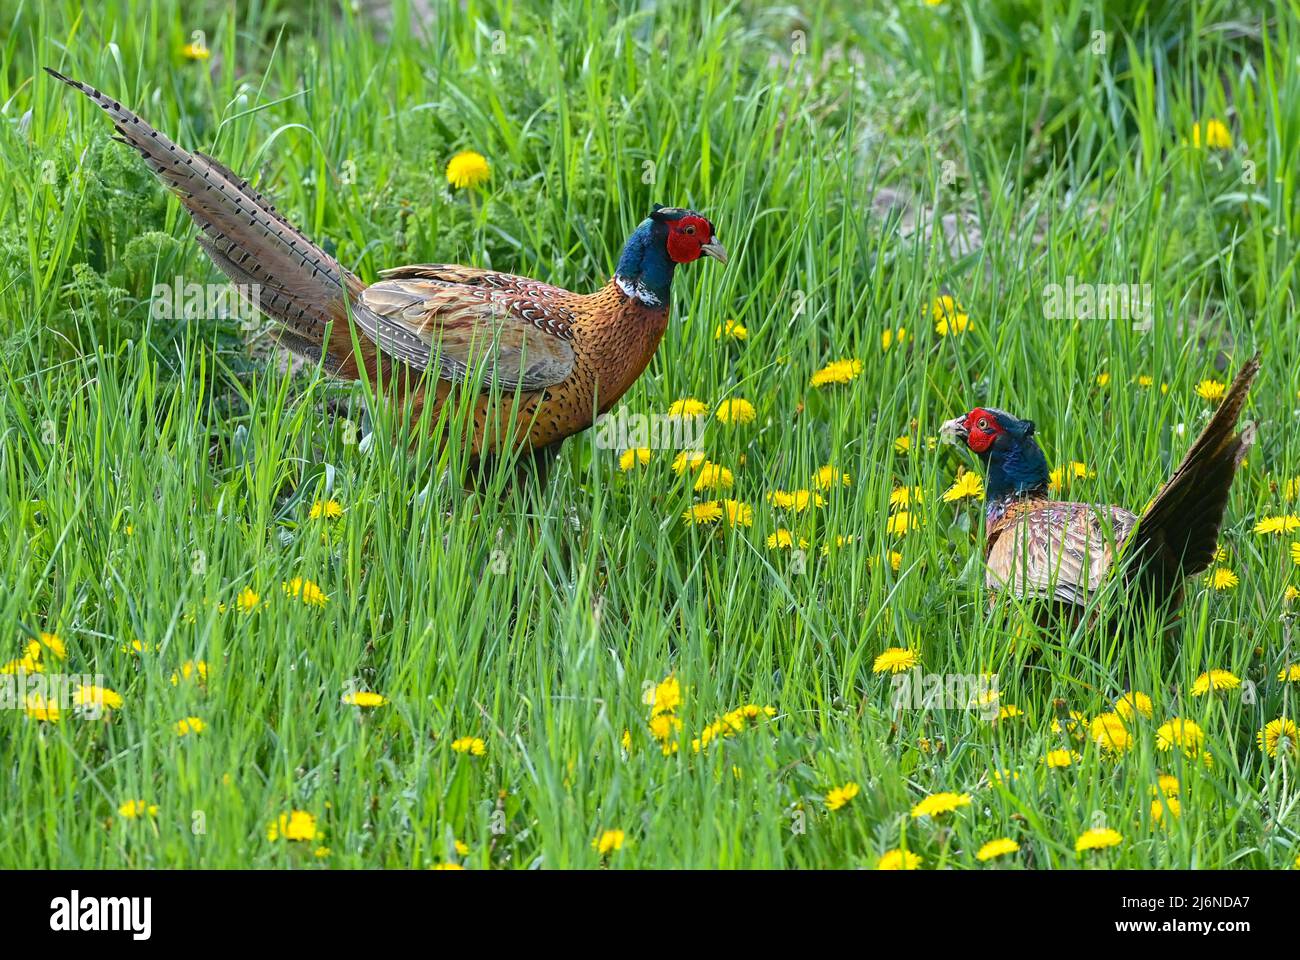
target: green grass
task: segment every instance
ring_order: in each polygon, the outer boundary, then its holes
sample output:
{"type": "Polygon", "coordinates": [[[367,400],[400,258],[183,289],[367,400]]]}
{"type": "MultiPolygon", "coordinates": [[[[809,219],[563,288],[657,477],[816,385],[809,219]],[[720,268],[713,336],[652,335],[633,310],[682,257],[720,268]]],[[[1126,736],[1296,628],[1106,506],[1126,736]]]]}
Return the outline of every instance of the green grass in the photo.
{"type": "Polygon", "coordinates": [[[0,23],[0,336],[0,485],[2,662],[44,630],[66,641],[67,663],[42,655],[51,672],[98,675],[126,701],[107,721],[65,713],[55,724],[0,710],[0,866],[62,866],[597,867],[600,831],[627,832],[609,867],[866,867],[903,844],[931,867],[976,867],[975,850],[996,836],[1020,842],[1007,867],[1291,867],[1300,851],[1294,748],[1270,759],[1254,743],[1267,720],[1297,716],[1297,686],[1276,679],[1297,654],[1284,592],[1300,579],[1284,536],[1251,533],[1259,518],[1296,512],[1285,483],[1300,474],[1296,177],[1300,166],[1300,5],[1231,3],[973,2],[781,6],[709,3],[464,2],[388,33],[346,4],[303,16],[289,3],[209,4],[11,2],[0,23]],[[752,528],[688,527],[680,515],[700,498],[662,450],[630,473],[588,433],[570,441],[547,484],[511,488],[502,472],[472,495],[442,475],[460,451],[393,439],[397,410],[309,368],[289,372],[228,321],[150,319],[155,282],[217,282],[188,220],[96,110],[39,71],[46,64],[100,87],[179,140],[251,175],[289,217],[367,279],[399,263],[465,261],[587,290],[605,283],[623,240],[654,201],[696,206],[714,221],[733,258],[679,271],[672,324],[654,361],[620,407],[658,413],[679,397],[750,399],[754,423],[707,426],[706,454],[735,472],[733,496],[753,505],[752,528]],[[1093,472],[1068,494],[1142,509],[1210,412],[1196,383],[1226,378],[1258,347],[1266,364],[1248,408],[1260,438],[1234,488],[1221,541],[1240,585],[1220,592],[1193,582],[1172,656],[1149,625],[1115,636],[1090,626],[1126,608],[1116,590],[1098,599],[1098,620],[1040,630],[1024,605],[986,608],[979,504],[939,500],[969,460],[926,443],[943,419],[985,403],[1034,419],[1052,465],[1084,461],[1093,472]],[[887,647],[914,647],[928,674],[998,674],[1001,698],[1025,715],[992,724],[979,710],[894,710],[890,681],[871,667],[887,647]],[[1044,287],[1074,282],[1152,284],[1154,323],[1044,317],[1044,287]],[[1151,695],[1156,713],[1118,760],[1050,728],[1059,710],[1102,715],[1130,685],[1151,695]],[[979,222],[981,242],[953,255],[939,235],[899,230],[872,199],[886,187],[908,198],[907,221],[933,209],[979,222]],[[682,686],[680,749],[667,756],[647,730],[646,686],[671,675],[682,686]],[[819,507],[791,517],[767,505],[767,491],[803,487],[823,463],[852,476],[819,507]],[[1175,715],[1200,724],[1213,766],[1156,748],[1155,727],[1175,715]],[[774,717],[696,752],[690,741],[719,716],[745,703],[774,706],[774,717]],[[445,161],[467,147],[489,157],[493,178],[474,195],[447,189],[445,161]],[[319,843],[268,842],[267,825],[293,809],[318,817],[319,843]],[[919,526],[902,537],[887,532],[891,490],[920,487],[919,526]],[[1153,824],[1150,791],[1161,772],[1180,778],[1182,817],[1153,824]],[[963,336],[938,336],[928,308],[941,294],[953,295],[973,322],[963,336]],[[935,791],[970,793],[974,802],[938,823],[908,813],[935,791]],[[864,362],[852,383],[813,390],[811,373],[840,357],[864,362]],[[1217,667],[1251,683],[1225,695],[1192,697],[1195,677],[1217,667]],[[1232,131],[1231,150],[1193,148],[1191,127],[1217,117],[1232,131]],[[1123,834],[1118,848],[1078,857],[1074,838],[1099,824],[1123,834]],[[282,581],[314,580],[330,599],[319,609],[284,596],[282,581]],[[825,792],[851,780],[862,790],[843,810],[827,811],[825,792]],[[810,543],[803,555],[766,546],[779,525],[810,543]],[[337,522],[310,519],[310,504],[332,496],[346,509],[337,522]],[[1082,755],[1070,770],[1047,770],[1039,760],[1060,747],[1082,755]],[[131,798],[158,805],[156,817],[124,820],[117,808],[131,798]],[[364,688],[391,701],[365,712],[339,701],[364,688]],[[213,56],[191,63],[179,50],[200,29],[213,56]],[[743,344],[713,337],[728,318],[748,328],[743,344]],[[232,608],[245,585],[266,601],[250,614],[232,608]],[[206,682],[171,676],[197,659],[209,665],[206,682]],[[483,758],[451,749],[465,735],[485,740],[483,758]],[[207,729],[181,738],[172,725],[192,715],[207,729]],[[881,332],[901,326],[909,339],[882,351],[881,332]]]}

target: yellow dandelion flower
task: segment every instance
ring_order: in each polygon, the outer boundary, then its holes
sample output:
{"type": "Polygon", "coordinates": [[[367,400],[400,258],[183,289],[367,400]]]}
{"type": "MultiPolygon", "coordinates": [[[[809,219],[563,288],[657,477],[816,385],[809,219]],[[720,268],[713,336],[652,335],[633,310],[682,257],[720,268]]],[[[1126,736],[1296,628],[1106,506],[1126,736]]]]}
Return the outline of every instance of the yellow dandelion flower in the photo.
{"type": "Polygon", "coordinates": [[[453,862],[440,862],[429,867],[430,870],[447,871],[460,871],[465,869],[463,865],[453,862]]]}
{"type": "Polygon", "coordinates": [[[295,577],[290,580],[282,583],[282,588],[287,596],[300,600],[307,605],[322,607],[328,603],[329,598],[314,581],[300,577],[295,577]]]}
{"type": "Polygon", "coordinates": [[[677,400],[670,404],[667,415],[671,417],[683,418],[687,417],[704,416],[710,411],[707,404],[693,397],[686,397],[677,400]]]}
{"type": "Polygon", "coordinates": [[[314,500],[309,512],[309,519],[320,519],[335,520],[343,517],[344,509],[336,499],[314,500]]]}
{"type": "Polygon", "coordinates": [[[454,739],[451,744],[451,749],[455,752],[476,757],[486,756],[486,744],[483,739],[471,736],[465,736],[454,739]]]}
{"type": "Polygon", "coordinates": [[[144,800],[136,799],[123,802],[117,809],[118,815],[125,819],[135,819],[143,817],[147,814],[150,818],[156,816],[159,808],[156,804],[147,804],[144,800]]]}
{"type": "Polygon", "coordinates": [[[738,341],[746,341],[748,336],[747,328],[735,320],[728,320],[715,328],[714,336],[715,340],[719,340],[725,337],[738,341]]]}
{"type": "Polygon", "coordinates": [[[906,341],[908,334],[907,328],[900,326],[896,328],[887,328],[882,331],[881,338],[882,351],[888,351],[892,346],[896,344],[901,347],[906,341]]]}
{"type": "Polygon", "coordinates": [[[959,313],[952,317],[939,320],[935,326],[935,332],[941,336],[956,335],[963,334],[971,328],[972,322],[966,313],[959,313]]]}
{"type": "Polygon", "coordinates": [[[1180,784],[1176,777],[1166,774],[1160,774],[1157,778],[1157,783],[1150,788],[1153,795],[1174,796],[1179,794],[1180,790],[1180,784]]]}
{"type": "Polygon", "coordinates": [[[844,359],[831,362],[813,374],[810,380],[810,385],[815,388],[819,388],[829,385],[847,383],[859,376],[864,369],[862,361],[857,359],[844,359]]]}
{"type": "Polygon", "coordinates": [[[693,489],[697,492],[712,489],[730,489],[734,484],[734,476],[731,470],[719,464],[706,461],[699,469],[693,489]]]}
{"type": "Polygon", "coordinates": [[[1216,567],[1207,578],[1209,584],[1214,590],[1219,591],[1231,590],[1238,586],[1240,582],[1239,577],[1230,569],[1226,567],[1216,567]]]}
{"type": "Polygon", "coordinates": [[[1142,691],[1130,691],[1115,702],[1115,709],[1118,714],[1125,719],[1131,719],[1135,712],[1150,720],[1154,712],[1151,698],[1142,691]]]}
{"type": "Polygon", "coordinates": [[[1163,823],[1166,807],[1174,820],[1181,817],[1181,802],[1176,796],[1162,796],[1152,800],[1150,808],[1152,821],[1158,824],[1163,823]]]}
{"type": "Polygon", "coordinates": [[[1016,705],[1012,704],[1006,704],[999,707],[998,720],[1014,719],[1025,715],[1024,711],[1016,705]]]}
{"type": "Polygon", "coordinates": [[[1040,762],[1050,769],[1057,769],[1069,767],[1082,761],[1082,756],[1076,752],[1063,749],[1057,749],[1048,752],[1040,762]]]}
{"type": "Polygon", "coordinates": [[[1056,734],[1065,734],[1077,739],[1081,739],[1086,736],[1088,721],[1086,715],[1078,711],[1070,711],[1065,718],[1053,718],[1051,725],[1051,731],[1056,734]]]}
{"type": "Polygon", "coordinates": [[[918,652],[912,649],[900,647],[890,647],[876,657],[873,663],[873,673],[885,673],[895,674],[909,670],[919,665],[920,661],[918,652]]]}
{"type": "MultiPolygon", "coordinates": [[[[851,545],[856,542],[857,538],[855,535],[844,535],[840,534],[832,537],[822,544],[820,553],[824,556],[829,556],[833,549],[839,549],[851,545]]],[[[869,568],[874,562],[874,558],[868,558],[867,562],[869,568]]]]}
{"type": "Polygon", "coordinates": [[[913,501],[920,502],[922,498],[922,489],[918,487],[899,486],[892,489],[889,497],[890,509],[907,508],[913,501]]]}
{"type": "Polygon", "coordinates": [[[705,454],[699,451],[684,451],[676,456],[671,466],[672,471],[679,476],[687,471],[696,472],[707,462],[705,454]]]}
{"type": "Polygon", "coordinates": [[[592,848],[596,850],[601,857],[613,852],[621,850],[625,841],[625,832],[620,829],[602,831],[592,842],[592,848]]]}
{"type": "Polygon", "coordinates": [[[273,842],[282,839],[301,842],[313,842],[323,838],[323,833],[318,829],[317,819],[313,814],[302,810],[294,810],[287,814],[281,814],[268,826],[266,834],[268,840],[273,842]]]}
{"type": "Polygon", "coordinates": [[[967,314],[954,298],[946,294],[935,299],[931,305],[931,317],[935,324],[935,331],[939,336],[958,335],[964,333],[971,327],[971,322],[967,314]]]}
{"type": "Polygon", "coordinates": [[[742,526],[749,527],[753,525],[753,508],[746,502],[733,499],[723,499],[721,503],[728,525],[732,527],[742,526]]]}
{"type": "Polygon", "coordinates": [[[1096,376],[1095,381],[1098,387],[1105,388],[1111,382],[1111,376],[1109,372],[1104,371],[1096,376]]]}
{"type": "Polygon", "coordinates": [[[1281,516],[1269,516],[1261,518],[1252,529],[1255,534],[1263,535],[1280,533],[1289,534],[1300,528],[1300,516],[1292,515],[1283,515],[1281,516]]]}
{"type": "Polygon", "coordinates": [[[912,852],[899,849],[892,849],[883,854],[877,864],[876,870],[916,870],[920,868],[922,861],[920,857],[912,852]]]}
{"type": "Polygon", "coordinates": [[[715,523],[723,517],[723,509],[718,501],[707,501],[692,506],[682,514],[682,519],[688,523],[702,525],[715,523]]]}
{"type": "Polygon", "coordinates": [[[1083,462],[1073,461],[1067,465],[1058,467],[1049,473],[1049,490],[1058,491],[1069,486],[1073,481],[1094,478],[1097,474],[1083,462]]]}
{"type": "Polygon", "coordinates": [[[182,56],[191,61],[205,61],[209,59],[211,55],[210,51],[202,42],[193,42],[183,46],[181,49],[182,56]]]}
{"type": "Polygon", "coordinates": [[[1230,690],[1238,688],[1241,683],[1240,679],[1229,671],[1221,669],[1213,669],[1200,675],[1195,681],[1191,691],[1193,696],[1201,696],[1211,691],[1230,690]]]}
{"type": "Polygon", "coordinates": [[[675,711],[683,702],[681,686],[675,675],[670,675],[652,687],[648,685],[642,699],[643,703],[652,708],[652,716],[675,711]]]}
{"type": "Polygon", "coordinates": [[[387,705],[389,700],[378,693],[369,691],[357,691],[345,695],[340,699],[343,704],[366,708],[372,708],[387,705]]]}
{"type": "Polygon", "coordinates": [[[953,502],[966,498],[978,498],[983,496],[984,491],[981,477],[973,471],[963,471],[949,489],[943,493],[941,499],[945,502],[953,502]]]}
{"type": "Polygon", "coordinates": [[[766,544],[769,549],[793,549],[796,544],[802,549],[807,549],[808,541],[802,537],[798,537],[787,528],[778,528],[766,538],[766,544]]]}
{"type": "Polygon", "coordinates": [[[825,503],[825,498],[816,492],[805,489],[792,491],[772,490],[766,496],[767,502],[775,508],[787,510],[797,513],[802,512],[812,506],[823,507],[825,503]]]}
{"type": "Polygon", "coordinates": [[[1213,379],[1205,379],[1198,382],[1195,387],[1196,394],[1206,401],[1218,401],[1225,395],[1226,387],[1223,382],[1213,379]]]}
{"type": "Polygon", "coordinates": [[[1294,663],[1286,666],[1278,675],[1278,680],[1282,682],[1300,682],[1300,663],[1294,663]]]}
{"type": "Polygon", "coordinates": [[[619,458],[619,470],[626,473],[637,466],[645,466],[649,464],[651,457],[651,450],[647,448],[633,448],[622,451],[619,458]]]}
{"type": "Polygon", "coordinates": [[[826,465],[819,468],[814,474],[812,478],[813,485],[820,490],[829,490],[839,485],[850,486],[852,481],[848,473],[839,471],[834,465],[826,465]]]}
{"type": "Polygon", "coordinates": [[[72,701],[75,707],[94,710],[102,709],[111,710],[120,709],[125,704],[122,696],[110,688],[92,685],[79,685],[73,694],[72,701]]]}
{"type": "Polygon", "coordinates": [[[858,795],[860,788],[856,782],[849,782],[841,786],[832,788],[825,794],[825,803],[829,810],[833,811],[841,809],[848,804],[858,795]]]}
{"type": "Polygon", "coordinates": [[[242,613],[249,613],[256,609],[260,601],[260,596],[248,586],[244,586],[239,592],[236,598],[236,608],[242,613]]]}
{"type": "Polygon", "coordinates": [[[1298,732],[1296,723],[1288,718],[1281,717],[1267,723],[1256,735],[1257,745],[1271,757],[1277,757],[1279,749],[1293,754],[1297,752],[1298,732]]]}
{"type": "Polygon", "coordinates": [[[664,742],[674,738],[683,727],[683,721],[670,712],[662,712],[652,716],[647,725],[649,731],[656,740],[664,742]]]}
{"type": "Polygon", "coordinates": [[[1003,856],[1017,852],[1020,848],[1020,844],[1009,838],[1003,837],[989,841],[982,845],[976,855],[978,861],[985,862],[1003,856]]]}
{"type": "Polygon", "coordinates": [[[936,817],[956,811],[958,808],[970,805],[972,799],[970,793],[960,794],[950,792],[940,792],[928,796],[914,806],[909,814],[915,819],[923,817],[936,817]]]}
{"type": "Polygon", "coordinates": [[[886,529],[888,534],[901,536],[920,526],[920,521],[915,515],[907,511],[901,511],[889,516],[886,521],[886,529]]]}
{"type": "Polygon", "coordinates": [[[1115,829],[1098,827],[1089,830],[1080,835],[1076,840],[1075,846],[1076,852],[1082,853],[1088,850],[1098,850],[1116,846],[1123,842],[1123,838],[1115,829]]]}
{"type": "Polygon", "coordinates": [[[756,411],[754,406],[749,400],[740,398],[721,401],[716,411],[717,420],[724,424],[747,424],[753,422],[756,417],[756,411]]]}
{"type": "Polygon", "coordinates": [[[196,735],[200,734],[206,730],[207,724],[199,717],[191,716],[176,722],[173,726],[173,730],[178,737],[184,737],[192,734],[196,735]]]}
{"type": "Polygon", "coordinates": [[[474,151],[463,151],[454,155],[448,163],[446,169],[446,178],[451,186],[458,189],[475,188],[486,182],[490,176],[490,165],[483,155],[474,151]]]}
{"type": "Polygon", "coordinates": [[[903,435],[896,438],[893,442],[894,453],[900,456],[905,456],[910,452],[912,444],[911,436],[903,435]]]}
{"type": "Polygon", "coordinates": [[[57,634],[45,632],[39,633],[39,644],[46,650],[59,660],[67,660],[67,651],[64,642],[57,634]]]}
{"type": "Polygon", "coordinates": [[[1118,713],[1104,713],[1093,719],[1089,730],[1092,740],[1105,751],[1116,754],[1122,753],[1133,746],[1133,738],[1128,730],[1123,717],[1118,713]]]}
{"type": "Polygon", "coordinates": [[[171,673],[170,681],[173,686],[177,686],[182,680],[189,680],[193,679],[200,683],[206,683],[209,671],[208,663],[202,660],[197,661],[187,660],[182,665],[179,671],[171,673]]]}
{"type": "MultiPolygon", "coordinates": [[[[1233,147],[1233,139],[1230,130],[1220,119],[1208,119],[1204,125],[1204,144],[1208,149],[1229,150],[1233,147]]],[[[1199,150],[1202,146],[1202,124],[1198,122],[1192,125],[1192,145],[1199,150]]]]}
{"type": "Polygon", "coordinates": [[[20,673],[33,674],[44,672],[44,668],[39,658],[39,644],[33,643],[29,644],[23,657],[9,661],[0,666],[0,675],[8,675],[20,673]],[[34,646],[36,653],[31,652],[34,646]]]}
{"type": "Polygon", "coordinates": [[[24,699],[24,710],[27,717],[34,720],[45,722],[59,722],[61,718],[61,712],[58,702],[53,699],[46,699],[41,693],[28,693],[24,699]]]}
{"type": "Polygon", "coordinates": [[[1156,745],[1159,750],[1166,751],[1177,745],[1189,756],[1200,752],[1204,741],[1204,732],[1196,723],[1190,720],[1175,717],[1160,726],[1156,733],[1156,745]]]}

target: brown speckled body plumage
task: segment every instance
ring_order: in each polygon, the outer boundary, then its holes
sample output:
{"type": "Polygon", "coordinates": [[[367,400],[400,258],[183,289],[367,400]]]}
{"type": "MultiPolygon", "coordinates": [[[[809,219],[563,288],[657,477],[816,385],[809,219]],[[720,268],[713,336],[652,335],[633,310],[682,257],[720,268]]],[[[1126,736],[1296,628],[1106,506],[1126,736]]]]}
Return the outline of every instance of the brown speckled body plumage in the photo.
{"type": "MultiPolygon", "coordinates": [[[[540,450],[591,426],[595,417],[610,410],[648,366],[667,327],[669,308],[651,309],[628,295],[612,280],[594,294],[578,294],[527,278],[454,265],[419,265],[384,272],[385,280],[360,292],[360,304],[384,310],[390,285],[404,280],[407,291],[416,282],[415,304],[406,309],[415,326],[440,320],[444,339],[464,303],[484,303],[477,295],[484,289],[509,293],[508,307],[548,336],[562,340],[572,352],[572,366],[560,381],[534,389],[510,390],[500,398],[481,390],[475,402],[474,431],[469,450],[473,457],[525,445],[540,450]],[[432,300],[424,286],[434,284],[444,298],[432,300]],[[435,317],[424,315],[448,302],[454,306],[435,317]]],[[[415,384],[414,412],[431,402],[433,419],[461,386],[462,379],[426,378],[415,384]]],[[[342,376],[354,376],[351,354],[339,370],[342,376]]],[[[371,371],[382,354],[374,349],[365,358],[371,371]]],[[[536,336],[528,342],[542,343],[536,336]]]]}
{"type": "Polygon", "coordinates": [[[471,459],[523,449],[552,452],[561,440],[587,428],[618,401],[647,367],[668,323],[672,266],[708,255],[726,263],[726,252],[712,234],[712,224],[692,211],[657,206],[629,243],[624,259],[646,271],[617,276],[593,294],[578,294],[526,277],[455,265],[425,264],[384,271],[380,281],[368,286],[300,232],[244,180],[212,158],[185,151],[117,102],[89,86],[47,69],[52,76],[82,92],[112,118],[121,141],[136,149],[204,231],[199,243],[223,273],[258,293],[255,306],[280,323],[279,342],[341,378],[376,380],[409,405],[415,419],[432,403],[432,422],[461,390],[475,390],[473,434],[464,438],[471,459]]]}

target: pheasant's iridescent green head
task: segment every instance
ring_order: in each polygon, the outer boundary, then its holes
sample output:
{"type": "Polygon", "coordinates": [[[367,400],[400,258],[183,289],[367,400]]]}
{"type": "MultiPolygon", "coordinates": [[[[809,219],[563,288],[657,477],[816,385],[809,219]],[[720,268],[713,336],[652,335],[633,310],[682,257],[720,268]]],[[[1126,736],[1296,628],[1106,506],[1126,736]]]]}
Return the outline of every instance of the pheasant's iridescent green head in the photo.
{"type": "Polygon", "coordinates": [[[1035,425],[1031,420],[1021,420],[997,408],[979,407],[964,415],[945,422],[940,429],[940,436],[946,442],[964,445],[987,464],[986,499],[993,501],[1046,488],[1049,476],[1046,460],[1034,437],[1035,425]]]}
{"type": "Polygon", "coordinates": [[[712,223],[697,212],[683,208],[670,208],[656,204],[650,214],[637,228],[627,241],[615,272],[615,279],[624,293],[648,307],[665,310],[669,302],[671,282],[676,265],[693,262],[706,255],[726,264],[727,250],[718,242],[712,223]]]}

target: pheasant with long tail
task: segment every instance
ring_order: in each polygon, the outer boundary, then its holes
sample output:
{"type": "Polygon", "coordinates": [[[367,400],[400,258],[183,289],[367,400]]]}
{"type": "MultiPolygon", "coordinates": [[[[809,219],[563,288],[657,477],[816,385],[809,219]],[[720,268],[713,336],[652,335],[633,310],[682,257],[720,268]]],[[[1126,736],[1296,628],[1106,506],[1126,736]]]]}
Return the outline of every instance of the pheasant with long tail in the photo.
{"type": "Polygon", "coordinates": [[[725,264],[728,257],[709,220],[692,210],[657,206],[628,239],[612,279],[594,294],[578,294],[532,279],[466,266],[426,264],[381,271],[382,281],[368,286],[290,223],[246,181],[209,156],[181,148],[122,105],[92,87],[46,68],[52,76],[83,93],[112,118],[120,141],[137,150],[157,176],[172,190],[205,235],[197,240],[218,268],[235,282],[257,291],[257,306],[280,325],[279,342],[340,378],[381,380],[412,400],[413,417],[431,402],[434,421],[457,385],[473,384],[478,390],[468,451],[474,459],[496,452],[532,451],[544,462],[565,438],[585,429],[619,400],[649,364],[667,327],[674,267],[708,256],[725,264]]]}
{"type": "Polygon", "coordinates": [[[1235,426],[1260,365],[1258,354],[1243,366],[1210,420],[1167,482],[1140,517],[1122,507],[1050,500],[1048,464],[1035,438],[1035,424],[994,408],[980,407],[943,424],[940,433],[946,441],[965,444],[986,467],[986,586],[992,591],[1081,609],[1118,568],[1139,596],[1150,599],[1158,610],[1172,611],[1181,604],[1183,580],[1208,568],[1216,553],[1218,536],[1234,475],[1254,437],[1253,423],[1236,433],[1235,426]]]}

